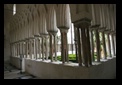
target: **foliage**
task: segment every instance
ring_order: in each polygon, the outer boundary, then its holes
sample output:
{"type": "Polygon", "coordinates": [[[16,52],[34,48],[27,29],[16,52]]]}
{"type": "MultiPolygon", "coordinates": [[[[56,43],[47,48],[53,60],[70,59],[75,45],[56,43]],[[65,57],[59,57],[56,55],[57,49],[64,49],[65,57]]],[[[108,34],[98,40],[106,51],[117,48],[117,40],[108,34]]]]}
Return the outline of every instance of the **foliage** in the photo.
{"type": "MultiPolygon", "coordinates": [[[[69,54],[68,59],[69,57],[69,61],[73,61],[76,62],[76,55],[74,54],[69,54]]],[[[94,56],[94,58],[97,59],[97,53],[95,51],[94,56]]],[[[57,59],[61,61],[61,56],[57,56],[57,59]]]]}

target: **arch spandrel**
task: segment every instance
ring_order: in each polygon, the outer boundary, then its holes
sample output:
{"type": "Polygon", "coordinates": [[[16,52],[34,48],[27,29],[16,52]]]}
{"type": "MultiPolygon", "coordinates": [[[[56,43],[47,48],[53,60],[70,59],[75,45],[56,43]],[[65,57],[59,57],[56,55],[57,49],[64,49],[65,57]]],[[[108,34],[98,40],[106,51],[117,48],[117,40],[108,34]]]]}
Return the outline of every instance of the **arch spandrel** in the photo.
{"type": "MultiPolygon", "coordinates": [[[[78,21],[84,18],[87,18],[91,20],[91,14],[89,6],[86,4],[77,4],[79,5],[75,4],[68,4],[70,5],[71,19],[73,23],[78,21]]],[[[90,5],[90,4],[89,3],[89,5],[90,5]]]]}

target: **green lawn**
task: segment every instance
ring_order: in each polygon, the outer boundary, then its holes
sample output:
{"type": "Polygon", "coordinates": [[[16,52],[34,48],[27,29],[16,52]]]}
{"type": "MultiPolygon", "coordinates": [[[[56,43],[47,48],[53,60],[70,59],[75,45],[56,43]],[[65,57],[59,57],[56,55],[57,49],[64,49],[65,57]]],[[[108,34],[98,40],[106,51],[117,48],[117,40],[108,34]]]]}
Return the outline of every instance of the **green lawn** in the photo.
{"type": "MultiPolygon", "coordinates": [[[[76,55],[74,54],[69,54],[68,56],[69,60],[76,60],[76,55]]],[[[57,56],[57,59],[60,60],[61,60],[61,56],[57,56]]]]}
{"type": "MultiPolygon", "coordinates": [[[[68,55],[69,61],[76,62],[76,54],[70,54],[68,55]]],[[[61,56],[57,56],[57,60],[61,61],[61,56]]],[[[94,58],[97,59],[97,56],[95,52],[94,54],[94,58]]],[[[50,60],[50,57],[49,58],[50,60]]]]}

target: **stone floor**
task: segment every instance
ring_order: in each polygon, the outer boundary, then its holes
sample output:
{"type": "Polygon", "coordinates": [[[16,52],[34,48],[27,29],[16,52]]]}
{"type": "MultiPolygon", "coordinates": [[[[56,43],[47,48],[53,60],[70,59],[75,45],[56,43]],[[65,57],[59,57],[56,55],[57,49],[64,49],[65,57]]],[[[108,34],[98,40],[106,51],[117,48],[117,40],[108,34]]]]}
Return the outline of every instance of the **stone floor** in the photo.
{"type": "Polygon", "coordinates": [[[20,73],[20,70],[9,64],[4,64],[4,79],[40,79],[36,77],[27,73],[20,73]]]}

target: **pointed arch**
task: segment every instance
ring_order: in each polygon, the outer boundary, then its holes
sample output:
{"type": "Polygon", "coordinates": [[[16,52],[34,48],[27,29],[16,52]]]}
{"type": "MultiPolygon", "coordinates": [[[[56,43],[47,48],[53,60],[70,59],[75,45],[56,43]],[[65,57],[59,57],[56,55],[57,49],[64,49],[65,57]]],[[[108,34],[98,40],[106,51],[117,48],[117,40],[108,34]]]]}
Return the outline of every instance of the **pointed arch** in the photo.
{"type": "Polygon", "coordinates": [[[71,24],[70,21],[71,17],[70,16],[70,11],[69,4],[59,4],[57,10],[56,14],[57,12],[56,16],[57,14],[57,26],[62,28],[63,27],[69,28],[71,24]]]}
{"type": "Polygon", "coordinates": [[[46,31],[47,26],[46,19],[46,12],[45,8],[43,4],[39,5],[38,7],[39,21],[38,20],[39,24],[38,22],[39,29],[39,33],[42,34],[47,34],[47,29],[46,31]]]}
{"type": "Polygon", "coordinates": [[[47,30],[50,31],[58,31],[57,26],[56,18],[56,14],[55,5],[51,5],[49,9],[48,8],[47,21],[47,30]]]}
{"type": "Polygon", "coordinates": [[[39,4],[38,7],[40,13],[44,13],[42,12],[46,13],[47,12],[44,4],[39,4]]]}

